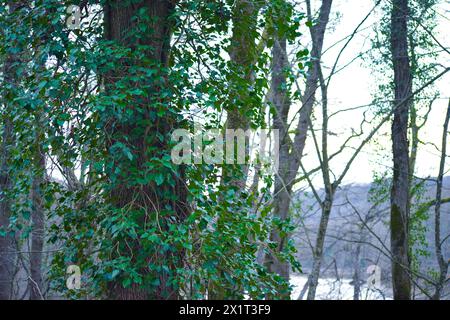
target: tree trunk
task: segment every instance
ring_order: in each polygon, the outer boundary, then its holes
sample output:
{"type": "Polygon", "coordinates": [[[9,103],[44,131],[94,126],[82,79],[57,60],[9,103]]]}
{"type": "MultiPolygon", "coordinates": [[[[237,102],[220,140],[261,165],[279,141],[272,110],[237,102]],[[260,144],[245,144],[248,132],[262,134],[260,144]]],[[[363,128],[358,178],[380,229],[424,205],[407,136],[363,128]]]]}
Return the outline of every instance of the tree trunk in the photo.
{"type": "Polygon", "coordinates": [[[322,205],[322,212],[318,232],[316,242],[314,249],[313,260],[314,258],[312,269],[310,276],[309,287],[307,298],[307,300],[314,300],[319,280],[321,266],[326,233],[331,212],[334,194],[334,190],[331,190],[331,192],[327,192],[326,197],[322,205]]]}
{"type": "Polygon", "coordinates": [[[410,97],[412,90],[411,82],[412,78],[408,54],[407,32],[408,6],[408,0],[394,0],[391,15],[391,48],[394,71],[395,103],[394,117],[392,129],[393,161],[394,165],[391,195],[391,251],[393,255],[392,268],[392,278],[394,299],[401,300],[409,300],[411,296],[411,280],[409,274],[410,262],[409,233],[409,148],[407,136],[408,128],[410,97]]]}
{"type": "MultiPolygon", "coordinates": [[[[139,172],[145,172],[149,157],[154,156],[150,154],[149,150],[168,150],[167,139],[158,140],[157,136],[162,135],[166,138],[176,123],[174,117],[169,114],[150,121],[151,113],[155,113],[154,106],[161,102],[170,103],[160,96],[160,90],[167,90],[167,76],[164,70],[168,65],[170,50],[171,26],[170,18],[175,8],[175,1],[161,0],[144,0],[132,3],[114,0],[105,5],[106,38],[113,41],[121,46],[132,50],[141,49],[146,45],[145,58],[156,63],[155,67],[162,80],[155,80],[148,91],[148,95],[134,99],[130,99],[127,112],[132,112],[132,121],[116,118],[114,114],[106,123],[105,128],[111,138],[110,146],[119,143],[126,145],[133,153],[133,159],[127,164],[114,159],[114,167],[120,167],[123,172],[112,185],[110,192],[110,202],[118,209],[145,210],[146,214],[152,214],[152,219],[158,219],[164,231],[170,224],[182,222],[187,214],[186,193],[184,175],[181,168],[178,176],[174,173],[172,178],[175,182],[173,186],[166,182],[158,186],[153,182],[140,186],[128,185],[127,176],[135,170],[139,172]],[[133,18],[143,9],[148,11],[149,19],[149,33],[138,32],[134,36],[130,36],[130,32],[136,32],[137,20],[133,18]],[[175,195],[177,200],[162,198],[160,193],[175,195]],[[169,206],[170,214],[158,216],[157,212],[166,211],[169,206]]],[[[168,272],[163,272],[154,275],[160,281],[154,292],[150,292],[148,286],[133,284],[127,288],[123,287],[120,280],[113,282],[109,287],[109,298],[116,299],[179,299],[178,288],[170,283],[168,272]]],[[[107,93],[115,88],[116,83],[127,77],[132,75],[128,69],[141,61],[123,59],[123,65],[117,65],[117,69],[105,75],[105,83],[107,93]]],[[[147,259],[149,264],[163,264],[169,268],[170,272],[182,267],[182,252],[175,253],[157,253],[147,259]]],[[[128,239],[132,247],[128,254],[132,257],[134,252],[141,255],[142,248],[138,240],[128,239]]],[[[149,274],[149,269],[144,267],[139,271],[143,275],[149,274]]],[[[147,88],[150,84],[141,82],[138,87],[147,88]]],[[[143,219],[138,221],[143,229],[146,225],[143,219]]]]}
{"type": "Polygon", "coordinates": [[[445,163],[447,143],[447,139],[450,117],[450,98],[449,102],[443,129],[442,146],[440,164],[436,187],[435,221],[435,245],[436,257],[438,262],[439,268],[439,278],[438,278],[435,292],[432,298],[435,300],[440,300],[444,284],[447,280],[448,282],[447,275],[449,267],[449,262],[445,260],[442,250],[441,230],[440,226],[441,220],[441,211],[442,189],[442,185],[445,167],[445,163]]]}

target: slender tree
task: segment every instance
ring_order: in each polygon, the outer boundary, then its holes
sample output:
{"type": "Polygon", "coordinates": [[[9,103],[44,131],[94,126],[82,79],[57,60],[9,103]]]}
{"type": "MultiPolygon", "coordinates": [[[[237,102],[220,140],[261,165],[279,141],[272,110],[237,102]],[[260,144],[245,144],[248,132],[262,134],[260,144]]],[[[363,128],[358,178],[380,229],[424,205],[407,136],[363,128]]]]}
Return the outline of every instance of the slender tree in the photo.
{"type": "Polygon", "coordinates": [[[391,233],[391,250],[393,255],[392,270],[392,279],[394,299],[407,300],[411,298],[411,281],[409,273],[410,262],[409,233],[409,210],[410,206],[409,199],[409,146],[407,137],[410,101],[412,92],[412,78],[408,52],[408,30],[407,26],[408,20],[408,0],[393,0],[392,4],[390,32],[391,52],[394,71],[395,102],[394,119],[392,125],[393,167],[393,176],[391,192],[391,219],[390,223],[391,233]]]}
{"type": "Polygon", "coordinates": [[[447,275],[449,267],[449,261],[445,259],[443,251],[441,231],[441,213],[442,191],[443,178],[444,174],[445,160],[447,152],[447,137],[449,133],[450,111],[450,98],[449,101],[444,123],[442,137],[441,156],[436,186],[436,194],[434,212],[434,222],[435,248],[439,269],[439,276],[437,280],[436,290],[433,296],[434,301],[440,299],[444,288],[444,284],[448,281],[447,275]]]}

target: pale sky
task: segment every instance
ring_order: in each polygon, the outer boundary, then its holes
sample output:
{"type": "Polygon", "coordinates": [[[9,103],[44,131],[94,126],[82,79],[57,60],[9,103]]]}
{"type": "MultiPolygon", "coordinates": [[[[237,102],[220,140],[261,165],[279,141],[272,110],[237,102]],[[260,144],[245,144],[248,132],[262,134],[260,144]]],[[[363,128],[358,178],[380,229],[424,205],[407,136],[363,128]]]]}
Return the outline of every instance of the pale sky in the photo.
{"type": "MultiPolygon", "coordinates": [[[[338,110],[370,104],[377,87],[377,81],[372,75],[372,70],[359,59],[334,76],[329,87],[329,114],[338,110]]],[[[325,36],[323,62],[325,66],[324,73],[328,73],[337,55],[345,41],[327,51],[336,41],[350,35],[375,4],[373,0],[338,0],[333,2],[331,17],[333,21],[325,36]],[[336,23],[337,12],[339,12],[340,18],[336,23]]],[[[391,148],[390,135],[390,123],[377,135],[378,147],[373,143],[367,145],[358,157],[343,182],[345,183],[371,182],[374,170],[379,171],[391,168],[392,164],[390,153],[391,148]]],[[[421,132],[421,139],[425,142],[432,142],[440,146],[442,137],[442,128],[445,114],[450,94],[450,74],[446,74],[436,83],[436,87],[442,98],[434,103],[427,124],[421,132]]],[[[368,108],[362,108],[357,110],[341,113],[330,120],[330,130],[338,136],[331,136],[329,141],[331,153],[338,148],[350,133],[352,127],[358,129],[362,118],[362,113],[368,108]]],[[[371,16],[360,28],[361,32],[354,38],[343,54],[338,65],[343,66],[347,64],[360,52],[367,50],[371,46],[369,38],[373,36],[373,27],[378,21],[376,16],[371,16]]],[[[429,145],[419,147],[416,175],[421,177],[437,175],[440,151],[429,145]]],[[[450,20],[440,16],[438,30],[434,35],[443,46],[450,47],[450,20]]],[[[307,139],[306,156],[303,161],[306,168],[313,169],[318,163],[312,139],[307,139]]],[[[348,151],[341,157],[332,162],[332,167],[337,175],[342,171],[352,152],[348,151]]],[[[450,19],[450,1],[439,6],[437,11],[450,19]]],[[[445,66],[450,66],[450,56],[446,53],[440,55],[439,62],[445,66]]],[[[314,178],[314,183],[320,186],[322,182],[321,176],[314,178]]],[[[317,9],[320,4],[319,0],[312,1],[317,9]]],[[[447,171],[450,167],[450,162],[447,156],[447,171]]],[[[370,132],[370,125],[365,125],[366,131],[370,132]]],[[[322,116],[318,113],[317,118],[322,116]]]]}

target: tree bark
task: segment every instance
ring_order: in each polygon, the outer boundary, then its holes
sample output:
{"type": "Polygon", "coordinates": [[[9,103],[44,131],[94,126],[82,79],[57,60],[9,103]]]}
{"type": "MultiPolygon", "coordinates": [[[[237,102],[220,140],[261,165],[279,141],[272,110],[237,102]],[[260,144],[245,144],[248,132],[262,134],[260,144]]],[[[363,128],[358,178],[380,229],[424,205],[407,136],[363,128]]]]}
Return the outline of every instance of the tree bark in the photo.
{"type": "Polygon", "coordinates": [[[412,78],[408,52],[407,32],[408,0],[394,0],[391,15],[391,49],[394,72],[395,100],[394,105],[399,105],[394,111],[394,118],[391,131],[393,150],[393,160],[394,166],[391,193],[391,219],[390,223],[391,233],[391,251],[393,255],[392,270],[393,296],[397,300],[409,300],[411,296],[411,280],[409,274],[410,263],[409,232],[409,148],[407,136],[409,115],[410,97],[412,93],[412,78]]]}

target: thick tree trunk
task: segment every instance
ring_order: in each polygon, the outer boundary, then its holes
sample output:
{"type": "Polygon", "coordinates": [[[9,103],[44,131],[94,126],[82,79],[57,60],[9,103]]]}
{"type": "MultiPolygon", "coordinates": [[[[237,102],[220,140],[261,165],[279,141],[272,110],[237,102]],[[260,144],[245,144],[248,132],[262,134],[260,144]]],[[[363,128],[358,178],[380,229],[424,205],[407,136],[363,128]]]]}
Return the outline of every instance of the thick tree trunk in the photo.
{"type": "MultiPolygon", "coordinates": [[[[302,101],[302,106],[294,140],[292,144],[292,150],[290,150],[291,141],[288,135],[288,114],[290,107],[289,95],[282,88],[282,84],[287,82],[286,75],[282,69],[289,67],[287,56],[285,40],[278,41],[273,48],[273,58],[272,81],[271,87],[274,105],[277,113],[274,119],[274,128],[279,130],[280,143],[279,166],[278,174],[275,177],[275,184],[273,204],[273,216],[284,220],[288,217],[291,199],[292,190],[295,178],[298,172],[305,144],[316,93],[318,87],[319,69],[325,30],[328,23],[332,0],[323,0],[318,19],[317,24],[311,28],[312,48],[311,52],[314,62],[308,73],[305,90],[302,101]]],[[[266,255],[266,264],[270,270],[279,274],[287,280],[289,279],[290,267],[288,262],[284,261],[280,261],[272,254],[266,255]]],[[[281,253],[287,240],[285,237],[281,237],[279,230],[274,229],[271,233],[271,240],[278,243],[277,251],[281,253]]]]}
{"type": "MultiPolygon", "coordinates": [[[[137,100],[131,99],[127,111],[132,112],[134,121],[122,121],[113,117],[108,123],[106,129],[111,137],[111,146],[118,142],[128,146],[133,153],[135,158],[129,166],[116,162],[115,166],[119,167],[124,171],[114,183],[110,192],[110,198],[113,205],[118,209],[133,208],[137,210],[144,210],[160,219],[161,228],[167,228],[169,224],[179,222],[185,219],[187,212],[185,183],[181,169],[177,178],[174,173],[175,186],[166,183],[158,186],[152,182],[146,185],[137,187],[128,185],[126,181],[126,172],[133,169],[143,173],[146,169],[145,165],[149,160],[149,149],[164,150],[168,148],[167,141],[158,141],[156,133],[166,136],[175,124],[175,120],[169,114],[154,121],[150,121],[151,114],[155,104],[164,100],[159,94],[166,84],[167,78],[163,70],[168,66],[170,50],[171,26],[170,17],[175,8],[175,2],[167,0],[144,0],[133,3],[115,0],[109,1],[105,8],[106,38],[132,50],[138,49],[142,50],[142,46],[147,46],[145,54],[147,59],[155,62],[158,73],[164,79],[159,83],[155,83],[149,91],[147,96],[137,100]],[[149,32],[145,33],[140,32],[136,33],[136,15],[143,9],[147,10],[149,17],[149,32]],[[168,207],[172,208],[173,216],[157,216],[157,212],[166,211],[168,207]],[[177,200],[162,199],[157,195],[163,193],[177,196],[177,200]],[[129,35],[135,31],[134,37],[129,35]]],[[[167,271],[156,275],[160,283],[154,291],[150,292],[146,286],[133,284],[128,288],[124,288],[119,280],[110,285],[109,297],[113,299],[178,299],[179,295],[178,288],[169,283],[167,271]]],[[[128,69],[141,61],[130,61],[124,60],[122,65],[117,65],[117,69],[109,73],[105,77],[106,90],[113,90],[117,82],[131,75],[128,69]]],[[[169,253],[148,257],[150,264],[164,264],[172,271],[181,267],[182,259],[182,252],[178,252],[179,257],[175,258],[173,252],[170,258],[169,253]]],[[[132,257],[134,252],[141,252],[142,248],[137,240],[129,239],[132,246],[129,253],[132,257]]],[[[143,268],[140,272],[144,275],[149,273],[148,268],[143,268]]],[[[149,83],[142,83],[142,88],[148,87],[149,83]]],[[[144,229],[145,221],[139,221],[144,229]]]]}
{"type": "Polygon", "coordinates": [[[391,15],[391,47],[394,72],[395,98],[395,107],[392,129],[393,161],[394,165],[391,195],[391,251],[393,255],[392,270],[392,278],[394,299],[407,300],[411,299],[411,281],[409,273],[410,263],[409,232],[409,148],[407,136],[408,128],[410,97],[412,90],[412,79],[408,53],[407,33],[408,5],[408,0],[394,0],[391,15]]]}

